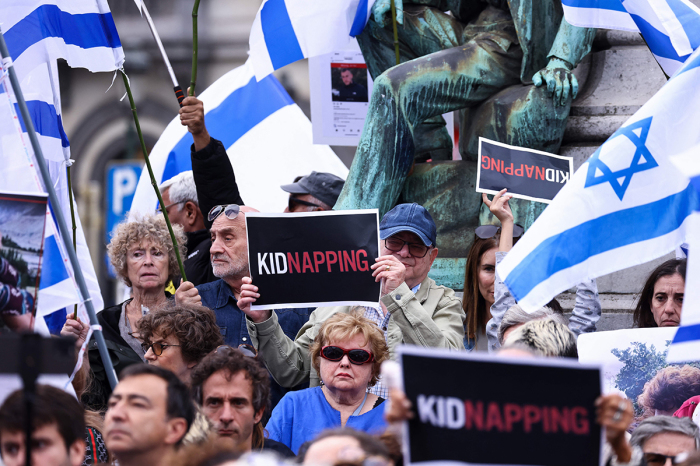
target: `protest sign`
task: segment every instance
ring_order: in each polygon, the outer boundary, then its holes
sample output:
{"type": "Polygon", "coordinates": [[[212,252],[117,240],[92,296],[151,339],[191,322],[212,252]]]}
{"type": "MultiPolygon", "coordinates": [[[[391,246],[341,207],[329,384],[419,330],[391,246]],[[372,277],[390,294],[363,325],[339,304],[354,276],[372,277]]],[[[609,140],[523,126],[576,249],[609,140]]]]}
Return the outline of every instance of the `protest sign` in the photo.
{"type": "Polygon", "coordinates": [[[546,203],[550,203],[556,195],[573,174],[573,158],[556,155],[536,150],[507,145],[479,137],[479,162],[477,172],[476,192],[495,194],[506,187],[513,197],[546,203]]]}
{"type": "Polygon", "coordinates": [[[40,283],[40,269],[44,240],[44,231],[47,212],[47,194],[0,193],[0,296],[5,295],[5,299],[0,299],[2,306],[0,310],[4,315],[14,315],[35,314],[37,295],[40,283]]]}
{"type": "Polygon", "coordinates": [[[251,309],[274,309],[331,305],[355,305],[378,306],[380,285],[372,276],[371,266],[379,255],[378,214],[377,209],[348,211],[333,211],[290,214],[246,213],[249,264],[253,283],[258,286],[260,296],[251,309]]]}
{"type": "Polygon", "coordinates": [[[404,452],[406,463],[424,466],[453,464],[486,465],[597,466],[601,459],[602,432],[595,419],[595,400],[601,393],[601,372],[599,367],[579,364],[575,361],[547,359],[512,359],[401,345],[399,351],[405,393],[414,407],[414,417],[404,430],[404,452]]]}
{"type": "Polygon", "coordinates": [[[635,416],[639,419],[653,415],[656,410],[671,415],[686,399],[698,394],[696,388],[700,380],[700,363],[667,365],[666,360],[668,349],[678,327],[666,327],[664,328],[648,328],[630,329],[582,334],[578,339],[579,360],[584,363],[601,364],[603,369],[603,384],[605,393],[619,393],[632,401],[635,409],[635,416]],[[674,379],[674,384],[668,384],[663,381],[674,379]],[[655,378],[659,383],[647,384],[655,378]]]}

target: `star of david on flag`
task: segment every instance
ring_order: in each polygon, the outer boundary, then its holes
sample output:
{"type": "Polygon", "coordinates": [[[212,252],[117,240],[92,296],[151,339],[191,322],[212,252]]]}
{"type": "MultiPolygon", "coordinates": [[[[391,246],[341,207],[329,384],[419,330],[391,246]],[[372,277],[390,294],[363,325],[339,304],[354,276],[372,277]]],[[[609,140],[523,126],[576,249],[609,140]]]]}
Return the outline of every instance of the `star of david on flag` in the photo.
{"type": "Polygon", "coordinates": [[[616,171],[612,171],[610,167],[600,160],[602,146],[590,157],[585,188],[608,182],[620,200],[622,200],[634,174],[657,167],[658,164],[647,147],[646,143],[652,119],[650,117],[643,120],[618,129],[608,140],[621,136],[625,136],[633,143],[636,149],[632,159],[631,165],[627,168],[616,171]],[[640,134],[636,134],[635,130],[641,130],[640,134]]]}
{"type": "Polygon", "coordinates": [[[499,265],[496,271],[523,309],[530,312],[546,304],[555,296],[581,282],[652,260],[672,251],[686,241],[688,226],[694,213],[700,212],[700,194],[670,159],[700,145],[700,131],[696,128],[700,117],[700,48],[690,56],[672,79],[599,148],[593,156],[581,167],[499,265]]]}

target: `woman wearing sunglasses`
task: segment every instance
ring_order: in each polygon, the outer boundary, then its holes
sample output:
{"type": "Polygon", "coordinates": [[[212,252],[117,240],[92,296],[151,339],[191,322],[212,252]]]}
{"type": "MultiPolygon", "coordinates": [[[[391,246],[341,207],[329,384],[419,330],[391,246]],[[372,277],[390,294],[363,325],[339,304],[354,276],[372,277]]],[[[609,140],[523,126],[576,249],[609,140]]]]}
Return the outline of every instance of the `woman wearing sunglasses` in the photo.
{"type": "Polygon", "coordinates": [[[322,385],[286,394],[275,408],[266,427],[270,438],[285,444],[296,454],[303,443],[313,439],[323,430],[345,426],[372,433],[383,430],[386,426],[383,416],[384,408],[375,409],[385,400],[368,392],[368,388],[377,382],[381,363],[388,358],[388,349],[383,334],[374,323],[358,314],[344,314],[338,313],[323,323],[311,348],[311,359],[314,369],[319,373],[322,385]]]}
{"type": "MultiPolygon", "coordinates": [[[[524,233],[523,227],[514,223],[514,218],[508,202],[513,197],[503,189],[490,200],[486,194],[482,195],[483,202],[501,223],[501,227],[493,225],[482,225],[475,230],[475,240],[468,254],[465,275],[463,306],[466,316],[464,345],[468,351],[494,351],[501,347],[497,334],[505,312],[517,303],[505,285],[496,275],[496,265],[502,261],[517,239],[524,233]]],[[[596,324],[602,314],[595,279],[580,284],[577,288],[576,303],[569,321],[569,329],[578,334],[596,331],[596,324]]],[[[545,315],[554,311],[562,314],[562,309],[557,300],[553,299],[543,310],[545,315]]],[[[511,327],[513,329],[525,323],[525,321],[511,327]]]]}

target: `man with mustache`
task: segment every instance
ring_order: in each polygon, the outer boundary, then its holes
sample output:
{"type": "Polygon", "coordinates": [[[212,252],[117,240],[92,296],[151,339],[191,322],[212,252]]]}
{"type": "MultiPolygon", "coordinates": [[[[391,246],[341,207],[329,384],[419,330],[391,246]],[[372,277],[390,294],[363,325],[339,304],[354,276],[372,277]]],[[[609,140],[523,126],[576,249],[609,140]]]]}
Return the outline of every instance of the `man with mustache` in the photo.
{"type": "Polygon", "coordinates": [[[138,364],[127,367],[120,375],[120,381],[110,396],[105,416],[104,437],[107,448],[116,458],[121,466],[163,466],[168,465],[190,427],[195,415],[195,408],[186,385],[173,373],[161,368],[144,364],[138,364]]]}

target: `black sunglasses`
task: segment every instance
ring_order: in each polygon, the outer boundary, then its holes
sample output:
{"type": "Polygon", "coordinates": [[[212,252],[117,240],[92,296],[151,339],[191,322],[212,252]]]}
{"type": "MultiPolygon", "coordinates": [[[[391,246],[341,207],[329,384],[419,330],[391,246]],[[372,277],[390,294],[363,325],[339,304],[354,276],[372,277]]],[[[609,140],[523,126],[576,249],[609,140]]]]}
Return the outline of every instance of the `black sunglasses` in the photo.
{"type": "MultiPolygon", "coordinates": [[[[240,344],[237,349],[245,356],[255,358],[257,357],[257,351],[252,345],[246,344],[240,344]]],[[[234,348],[228,345],[220,345],[213,351],[216,353],[222,353],[232,351],[237,348],[234,348]]]]}
{"type": "Polygon", "coordinates": [[[151,348],[155,356],[161,356],[164,350],[170,347],[178,347],[182,345],[174,345],[161,342],[147,343],[145,342],[140,345],[146,354],[151,348]]]}
{"type": "Polygon", "coordinates": [[[413,257],[418,258],[424,258],[430,248],[421,243],[411,243],[394,237],[390,237],[385,240],[385,245],[387,249],[393,252],[398,252],[403,249],[404,245],[408,245],[409,252],[413,257]]]}
{"type": "MultiPolygon", "coordinates": [[[[475,228],[475,235],[482,239],[486,239],[493,238],[496,234],[500,232],[501,227],[496,225],[483,225],[475,228]]],[[[515,224],[513,228],[513,238],[521,237],[524,232],[524,228],[519,224],[515,224]]]]}
{"type": "Polygon", "coordinates": [[[211,223],[223,213],[225,214],[227,218],[231,220],[235,219],[238,215],[240,211],[240,206],[236,204],[230,204],[226,205],[218,205],[214,207],[209,211],[208,215],[208,219],[211,223]]]}
{"type": "Polygon", "coordinates": [[[663,466],[670,457],[672,465],[677,465],[685,461],[689,456],[687,452],[686,452],[673,456],[665,455],[657,453],[644,453],[644,457],[647,465],[650,466],[663,466]]]}
{"type": "Polygon", "coordinates": [[[322,207],[319,205],[308,201],[302,200],[291,196],[289,197],[288,206],[288,210],[291,211],[293,210],[293,205],[296,204],[313,207],[322,207]]]}
{"type": "Polygon", "coordinates": [[[347,355],[350,362],[356,365],[360,365],[373,361],[373,354],[363,349],[352,349],[348,350],[335,346],[324,346],[321,350],[321,357],[330,361],[336,362],[342,360],[345,355],[347,355]]]}

